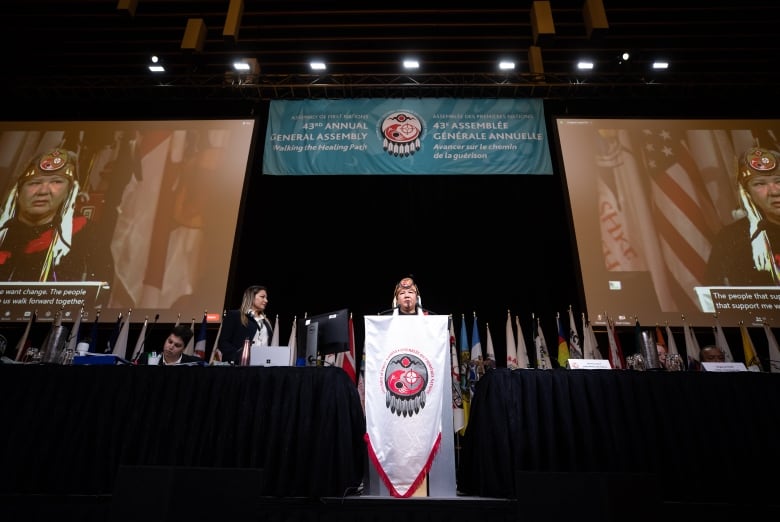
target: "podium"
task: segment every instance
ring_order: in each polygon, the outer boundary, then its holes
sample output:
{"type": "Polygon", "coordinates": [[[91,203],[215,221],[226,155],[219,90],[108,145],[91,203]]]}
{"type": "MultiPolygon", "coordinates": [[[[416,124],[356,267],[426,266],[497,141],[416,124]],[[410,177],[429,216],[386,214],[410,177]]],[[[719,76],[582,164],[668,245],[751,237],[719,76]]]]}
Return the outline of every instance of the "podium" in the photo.
{"type": "MultiPolygon", "coordinates": [[[[368,388],[383,383],[393,382],[393,370],[403,373],[407,369],[394,367],[398,360],[407,356],[426,366],[416,373],[428,378],[429,389],[425,396],[437,398],[435,405],[427,402],[419,410],[436,408],[441,413],[433,417],[429,417],[427,421],[440,424],[440,438],[439,447],[428,469],[427,478],[410,496],[425,496],[435,498],[453,498],[457,496],[452,397],[452,380],[448,317],[443,315],[395,316],[365,316],[366,334],[365,351],[366,413],[369,422],[375,413],[388,415],[385,410],[396,400],[388,386],[387,397],[383,400],[370,400],[371,392],[368,388]]],[[[363,494],[382,497],[399,496],[392,494],[381,477],[373,459],[369,458],[363,494]]],[[[397,415],[397,423],[405,423],[418,414],[409,407],[409,418],[405,413],[397,415]]],[[[388,441],[381,437],[382,442],[389,443],[395,447],[405,444],[403,440],[388,441]]],[[[396,422],[393,418],[385,428],[392,428],[396,422]]],[[[408,408],[402,403],[407,398],[402,395],[400,408],[408,408]]],[[[420,399],[408,397],[408,405],[420,399]]],[[[389,462],[385,471],[391,470],[393,463],[389,462]]],[[[374,448],[377,454],[386,448],[374,448]]],[[[367,421],[370,438],[371,431],[367,421]]]]}

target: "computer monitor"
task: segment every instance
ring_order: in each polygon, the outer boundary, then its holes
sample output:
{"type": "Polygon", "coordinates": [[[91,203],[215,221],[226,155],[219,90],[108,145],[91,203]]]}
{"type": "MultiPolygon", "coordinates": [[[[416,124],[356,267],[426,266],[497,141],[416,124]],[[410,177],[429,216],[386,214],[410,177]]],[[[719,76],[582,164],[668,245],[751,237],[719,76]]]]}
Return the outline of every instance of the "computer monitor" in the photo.
{"type": "Polygon", "coordinates": [[[349,350],[349,312],[347,308],[300,319],[301,326],[297,331],[298,360],[300,365],[301,358],[305,361],[303,365],[316,365],[319,357],[349,350]]]}

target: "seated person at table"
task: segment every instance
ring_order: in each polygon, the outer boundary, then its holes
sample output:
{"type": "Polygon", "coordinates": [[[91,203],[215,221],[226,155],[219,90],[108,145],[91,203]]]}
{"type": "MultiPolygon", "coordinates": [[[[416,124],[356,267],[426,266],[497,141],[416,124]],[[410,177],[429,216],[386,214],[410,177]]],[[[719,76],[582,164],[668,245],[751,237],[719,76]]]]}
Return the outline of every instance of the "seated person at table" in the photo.
{"type": "MultiPolygon", "coordinates": [[[[193,336],[193,332],[188,325],[178,325],[173,327],[169,335],[166,339],[164,343],[159,363],[161,365],[174,365],[203,362],[200,357],[183,353],[187,345],[193,336]]],[[[143,356],[139,358],[138,363],[142,365],[148,364],[148,358],[143,356]]]]}
{"type": "Polygon", "coordinates": [[[701,348],[700,353],[700,360],[702,363],[707,362],[725,362],[725,353],[718,346],[714,345],[708,345],[701,348]]]}

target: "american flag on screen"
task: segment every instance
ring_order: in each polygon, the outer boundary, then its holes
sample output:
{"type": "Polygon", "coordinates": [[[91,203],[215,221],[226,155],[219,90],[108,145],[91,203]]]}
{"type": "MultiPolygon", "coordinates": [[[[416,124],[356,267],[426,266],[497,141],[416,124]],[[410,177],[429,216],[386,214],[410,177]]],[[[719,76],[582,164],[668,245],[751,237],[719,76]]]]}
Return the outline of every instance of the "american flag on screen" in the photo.
{"type": "Polygon", "coordinates": [[[646,129],[641,132],[640,143],[641,156],[649,176],[653,218],[665,264],[670,276],[668,280],[675,300],[680,304],[687,302],[695,307],[697,300],[693,288],[706,283],[706,267],[710,252],[713,238],[722,225],[703,181],[701,173],[686,141],[688,136],[671,128],[646,129]]]}

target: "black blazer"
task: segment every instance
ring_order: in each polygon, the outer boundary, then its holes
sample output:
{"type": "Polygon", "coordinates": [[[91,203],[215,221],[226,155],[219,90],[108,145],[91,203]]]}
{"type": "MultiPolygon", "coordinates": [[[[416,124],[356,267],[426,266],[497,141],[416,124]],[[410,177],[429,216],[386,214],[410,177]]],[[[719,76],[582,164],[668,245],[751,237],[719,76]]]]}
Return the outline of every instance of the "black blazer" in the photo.
{"type": "MultiPolygon", "coordinates": [[[[218,347],[222,355],[222,362],[232,362],[239,365],[245,339],[253,340],[259,328],[256,321],[252,318],[248,316],[248,323],[246,327],[241,323],[240,314],[240,310],[229,310],[223,319],[222,328],[218,342],[218,347]]],[[[273,327],[266,317],[263,319],[265,327],[268,332],[268,338],[271,339],[273,334],[273,327]]]]}
{"type": "MultiPolygon", "coordinates": [[[[199,363],[206,364],[206,362],[198,356],[186,354],[182,354],[181,360],[179,364],[195,363],[199,363]]],[[[137,361],[139,365],[148,365],[148,353],[142,353],[142,354],[137,361]]],[[[159,365],[163,366],[162,355],[160,360],[159,365]]]]}

